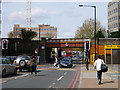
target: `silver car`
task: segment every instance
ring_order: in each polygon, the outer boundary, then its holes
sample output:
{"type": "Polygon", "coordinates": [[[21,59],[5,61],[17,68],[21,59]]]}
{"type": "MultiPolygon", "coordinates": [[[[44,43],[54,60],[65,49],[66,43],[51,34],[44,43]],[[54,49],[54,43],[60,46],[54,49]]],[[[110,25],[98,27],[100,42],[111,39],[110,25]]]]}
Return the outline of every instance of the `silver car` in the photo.
{"type": "Polygon", "coordinates": [[[17,66],[17,69],[21,70],[19,71],[26,70],[30,71],[30,56],[19,56],[14,60],[13,64],[17,66]]]}
{"type": "Polygon", "coordinates": [[[9,59],[5,58],[0,58],[0,73],[3,78],[7,76],[5,75],[11,74],[17,75],[15,74],[17,74],[17,70],[16,66],[12,64],[12,63],[9,59]]]}

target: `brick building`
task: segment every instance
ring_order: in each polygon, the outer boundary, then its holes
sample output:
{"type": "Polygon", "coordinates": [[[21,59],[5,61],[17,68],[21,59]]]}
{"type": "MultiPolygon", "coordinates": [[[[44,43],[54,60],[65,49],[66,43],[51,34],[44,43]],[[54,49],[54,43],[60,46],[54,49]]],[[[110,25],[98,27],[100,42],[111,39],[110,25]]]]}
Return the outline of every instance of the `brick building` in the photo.
{"type": "MultiPolygon", "coordinates": [[[[46,37],[56,39],[57,37],[57,28],[49,25],[43,25],[45,24],[41,25],[38,25],[38,27],[31,27],[30,29],[35,32],[37,33],[37,37],[33,38],[33,40],[39,40],[39,36],[41,38],[42,37],[46,37]]],[[[20,27],[20,25],[18,24],[14,24],[13,31],[13,37],[15,38],[19,38],[19,34],[21,33],[21,29],[26,29],[26,27],[20,27]]]]}

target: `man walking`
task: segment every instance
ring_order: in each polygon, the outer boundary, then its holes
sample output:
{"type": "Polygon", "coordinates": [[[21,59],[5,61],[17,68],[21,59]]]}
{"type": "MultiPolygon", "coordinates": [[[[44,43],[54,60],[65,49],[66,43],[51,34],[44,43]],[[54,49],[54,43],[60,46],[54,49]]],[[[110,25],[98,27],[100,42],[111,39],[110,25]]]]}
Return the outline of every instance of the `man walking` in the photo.
{"type": "Polygon", "coordinates": [[[37,74],[37,69],[36,71],[37,65],[37,59],[35,55],[32,55],[31,59],[30,68],[31,72],[31,76],[33,73],[34,71],[36,76],[37,74]]]}
{"type": "Polygon", "coordinates": [[[98,82],[99,86],[101,83],[102,73],[101,68],[101,64],[104,64],[104,61],[102,60],[100,55],[98,55],[97,57],[97,61],[96,59],[94,66],[95,66],[95,69],[97,69],[97,75],[99,83],[98,82]]]}
{"type": "Polygon", "coordinates": [[[85,59],[86,67],[86,69],[89,70],[89,58],[87,56],[85,59]]]}

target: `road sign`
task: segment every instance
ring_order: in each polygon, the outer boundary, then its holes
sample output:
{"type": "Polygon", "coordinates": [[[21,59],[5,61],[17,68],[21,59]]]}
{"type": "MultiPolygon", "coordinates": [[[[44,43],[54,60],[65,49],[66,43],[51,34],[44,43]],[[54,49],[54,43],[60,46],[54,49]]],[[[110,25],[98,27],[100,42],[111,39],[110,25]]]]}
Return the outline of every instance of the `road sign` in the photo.
{"type": "MultiPolygon", "coordinates": [[[[120,49],[120,45],[112,45],[112,49],[120,49]]],[[[105,45],[105,49],[111,49],[111,45],[105,45]]]]}

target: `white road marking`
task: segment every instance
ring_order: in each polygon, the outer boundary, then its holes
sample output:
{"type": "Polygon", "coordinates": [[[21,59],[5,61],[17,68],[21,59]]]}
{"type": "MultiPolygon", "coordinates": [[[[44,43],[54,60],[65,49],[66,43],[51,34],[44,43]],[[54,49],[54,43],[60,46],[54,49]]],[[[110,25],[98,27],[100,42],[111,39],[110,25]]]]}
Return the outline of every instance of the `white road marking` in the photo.
{"type": "Polygon", "coordinates": [[[58,79],[57,80],[57,81],[61,80],[64,76],[62,76],[58,79]]]}
{"type": "Polygon", "coordinates": [[[0,83],[4,83],[10,80],[15,79],[16,79],[27,76],[28,75],[30,74],[26,74],[24,75],[13,77],[7,77],[9,78],[5,77],[7,78],[2,78],[2,81],[0,83]]]}
{"type": "Polygon", "coordinates": [[[110,75],[113,76],[120,76],[120,75],[110,75]]]}
{"type": "Polygon", "coordinates": [[[15,77],[12,79],[16,79],[27,76],[28,75],[30,74],[24,74],[26,75],[17,76],[19,77],[15,77]]]}
{"type": "Polygon", "coordinates": [[[63,74],[66,75],[68,73],[66,72],[63,74]]]}
{"type": "Polygon", "coordinates": [[[55,84],[56,83],[52,83],[48,88],[52,88],[55,84]]]}

